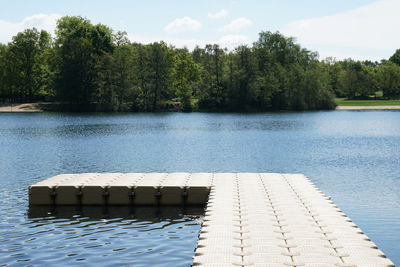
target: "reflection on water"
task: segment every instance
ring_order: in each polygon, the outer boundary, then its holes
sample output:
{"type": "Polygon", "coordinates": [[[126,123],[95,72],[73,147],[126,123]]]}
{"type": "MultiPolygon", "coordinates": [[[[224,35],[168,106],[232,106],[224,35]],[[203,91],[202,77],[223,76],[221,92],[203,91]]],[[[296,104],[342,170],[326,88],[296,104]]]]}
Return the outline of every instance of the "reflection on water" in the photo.
{"type": "Polygon", "coordinates": [[[72,264],[129,265],[141,266],[150,261],[171,266],[189,266],[198,232],[197,217],[165,215],[163,211],[144,211],[114,208],[107,210],[38,210],[28,209],[27,187],[31,184],[60,173],[105,172],[269,172],[304,173],[338,204],[396,264],[400,263],[400,111],[332,111],[326,112],[244,114],[181,114],[63,114],[53,113],[31,114],[0,114],[0,264],[19,265],[26,260],[27,264],[38,265],[59,263],[72,264]]]}
{"type": "Polygon", "coordinates": [[[15,231],[2,230],[0,244],[0,256],[2,264],[18,265],[23,263],[41,266],[46,264],[55,265],[82,265],[93,264],[99,266],[190,266],[200,226],[201,215],[204,211],[204,207],[191,208],[165,207],[161,208],[141,207],[134,208],[117,206],[101,207],[60,207],[30,206],[28,213],[28,219],[15,231]]]}
{"type": "Polygon", "coordinates": [[[71,125],[56,125],[49,127],[35,127],[22,125],[15,128],[0,128],[0,135],[13,135],[20,138],[26,138],[30,139],[54,137],[75,138],[89,136],[92,138],[96,136],[102,136],[134,134],[138,135],[142,134],[157,133],[161,131],[194,132],[221,131],[244,131],[248,130],[267,131],[286,131],[301,130],[303,126],[302,122],[293,121],[267,120],[269,121],[240,121],[208,122],[203,124],[186,126],[182,125],[172,125],[162,122],[151,124],[147,123],[143,123],[127,124],[129,123],[113,124],[109,123],[105,124],[71,125]]]}
{"type": "Polygon", "coordinates": [[[204,211],[205,207],[201,205],[197,206],[160,206],[156,207],[146,206],[121,206],[117,205],[99,206],[63,206],[41,205],[43,206],[30,205],[27,214],[28,218],[31,219],[55,218],[60,219],[74,219],[77,217],[83,217],[94,220],[111,219],[119,218],[120,219],[127,219],[144,220],[146,221],[154,219],[157,221],[164,220],[170,220],[172,224],[176,218],[178,220],[184,218],[188,219],[193,218],[199,221],[204,211]]]}

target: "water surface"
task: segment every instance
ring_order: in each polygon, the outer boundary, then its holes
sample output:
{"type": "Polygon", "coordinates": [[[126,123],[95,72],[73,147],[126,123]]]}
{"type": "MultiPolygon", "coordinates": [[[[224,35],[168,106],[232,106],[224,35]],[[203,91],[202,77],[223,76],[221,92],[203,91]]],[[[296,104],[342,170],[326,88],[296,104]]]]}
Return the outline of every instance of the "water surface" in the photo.
{"type": "Polygon", "coordinates": [[[65,211],[41,212],[28,210],[27,188],[30,184],[60,173],[101,172],[269,172],[304,173],[338,204],[395,263],[400,264],[400,111],[332,111],[326,112],[247,114],[204,114],[200,113],[184,114],[61,114],[53,113],[31,114],[0,114],[0,200],[0,263],[17,266],[23,261],[30,260],[26,264],[57,263],[73,263],[131,264],[135,266],[157,265],[162,262],[171,266],[189,266],[199,229],[198,217],[201,212],[191,214],[184,211],[176,211],[165,216],[153,211],[145,218],[137,217],[141,212],[109,215],[110,211],[96,214],[85,211],[68,211],[69,216],[65,216],[65,211]],[[100,255],[104,255],[110,262],[105,262],[100,255]]]}

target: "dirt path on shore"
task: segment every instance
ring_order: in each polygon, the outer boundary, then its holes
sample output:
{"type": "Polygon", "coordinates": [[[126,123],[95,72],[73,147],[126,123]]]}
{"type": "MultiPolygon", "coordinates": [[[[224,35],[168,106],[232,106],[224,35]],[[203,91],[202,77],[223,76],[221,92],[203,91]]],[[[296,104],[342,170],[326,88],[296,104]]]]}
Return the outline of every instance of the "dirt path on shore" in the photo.
{"type": "Polygon", "coordinates": [[[32,103],[25,103],[23,104],[12,104],[14,105],[8,104],[0,104],[0,112],[39,112],[43,111],[37,106],[39,105],[32,103]]]}
{"type": "Polygon", "coordinates": [[[400,110],[400,105],[388,105],[384,106],[338,106],[337,105],[336,110],[400,110]]]}

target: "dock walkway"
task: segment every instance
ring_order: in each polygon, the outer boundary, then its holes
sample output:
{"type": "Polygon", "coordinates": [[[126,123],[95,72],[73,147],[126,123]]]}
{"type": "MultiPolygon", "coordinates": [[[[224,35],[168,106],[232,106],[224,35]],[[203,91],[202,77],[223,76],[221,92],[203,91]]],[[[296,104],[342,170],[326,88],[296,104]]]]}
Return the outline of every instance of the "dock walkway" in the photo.
{"type": "Polygon", "coordinates": [[[285,266],[334,267],[388,267],[394,265],[360,229],[326,196],[305,176],[297,174],[241,173],[120,173],[107,174],[90,173],[86,174],[65,174],[56,176],[33,185],[29,189],[29,199],[31,205],[180,205],[207,204],[203,224],[199,235],[199,239],[192,266],[224,267],[229,266],[281,267],[285,266]]]}

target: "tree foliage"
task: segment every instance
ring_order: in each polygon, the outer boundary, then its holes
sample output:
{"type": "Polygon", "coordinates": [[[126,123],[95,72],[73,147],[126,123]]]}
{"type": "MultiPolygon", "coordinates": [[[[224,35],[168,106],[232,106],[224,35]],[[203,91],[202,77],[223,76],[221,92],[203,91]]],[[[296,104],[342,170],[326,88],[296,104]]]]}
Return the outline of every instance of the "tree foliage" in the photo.
{"type": "Polygon", "coordinates": [[[54,67],[56,71],[55,89],[60,99],[76,104],[88,104],[94,101],[93,97],[97,88],[103,82],[96,80],[105,78],[106,73],[100,73],[103,71],[107,72],[109,70],[104,70],[106,57],[111,56],[114,49],[112,30],[102,24],[92,25],[89,20],[79,17],[67,17],[62,18],[58,21],[56,30],[55,51],[57,59],[54,67]]]}
{"type": "Polygon", "coordinates": [[[397,49],[393,55],[389,58],[390,61],[400,66],[400,49],[397,49]]]}
{"type": "Polygon", "coordinates": [[[23,31],[17,34],[7,46],[1,45],[0,58],[1,73],[2,91],[4,92],[3,99],[7,98],[12,101],[27,102],[35,101],[38,94],[50,90],[50,77],[48,63],[49,56],[48,51],[51,45],[51,39],[49,34],[44,31],[39,32],[34,28],[23,31]]]}
{"type": "Polygon", "coordinates": [[[400,66],[390,61],[385,61],[379,68],[378,76],[380,88],[382,91],[384,96],[390,98],[399,98],[400,96],[400,66]]]}
{"type": "Polygon", "coordinates": [[[153,111],[179,107],[186,112],[194,109],[222,111],[305,110],[335,108],[334,96],[353,98],[368,98],[377,91],[383,91],[384,98],[395,98],[400,96],[400,49],[387,61],[378,62],[346,60],[340,61],[330,58],[319,62],[317,54],[302,47],[292,38],[286,37],[278,32],[261,32],[257,41],[251,46],[239,46],[232,50],[225,49],[216,44],[209,44],[204,47],[197,47],[191,51],[170,46],[163,42],[157,42],[149,44],[132,43],[125,32],[114,32],[107,26],[100,24],[93,24],[85,18],[66,16],[58,21],[54,39],[48,32],[29,29],[17,34],[9,44],[0,44],[0,100],[7,102],[19,102],[43,100],[60,102],[80,110],[125,111],[153,111]]]}

